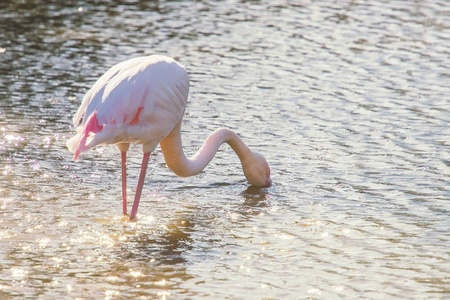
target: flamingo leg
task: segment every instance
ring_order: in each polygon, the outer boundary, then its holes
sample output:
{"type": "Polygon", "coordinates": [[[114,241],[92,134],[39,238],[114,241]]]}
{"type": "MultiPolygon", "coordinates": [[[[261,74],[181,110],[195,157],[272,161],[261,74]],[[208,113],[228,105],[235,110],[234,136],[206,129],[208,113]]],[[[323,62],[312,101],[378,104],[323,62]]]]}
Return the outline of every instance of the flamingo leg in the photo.
{"type": "Polygon", "coordinates": [[[126,151],[122,151],[121,154],[122,172],[122,189],[123,207],[123,214],[126,215],[127,213],[127,208],[126,189],[126,151]]]}
{"type": "Polygon", "coordinates": [[[136,216],[141,196],[144,183],[144,181],[149,160],[150,156],[150,152],[146,153],[144,153],[142,164],[135,196],[130,216],[130,220],[133,220],[136,216]]]}

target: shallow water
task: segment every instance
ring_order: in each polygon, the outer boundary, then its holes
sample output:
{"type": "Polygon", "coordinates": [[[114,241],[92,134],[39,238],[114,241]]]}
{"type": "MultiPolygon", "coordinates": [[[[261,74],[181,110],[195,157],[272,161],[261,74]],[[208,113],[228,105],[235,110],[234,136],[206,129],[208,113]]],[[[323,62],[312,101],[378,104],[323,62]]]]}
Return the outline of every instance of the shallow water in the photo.
{"type": "MultiPolygon", "coordinates": [[[[49,1],[14,1],[0,5],[0,246],[0,299],[25,298],[66,299],[134,298],[153,299],[450,299],[450,176],[449,126],[450,118],[450,17],[447,1],[402,1],[223,1],[219,2],[157,1],[79,1],[72,5],[49,1]],[[204,172],[192,178],[178,178],[166,168],[159,148],[152,155],[136,224],[125,221],[121,214],[120,156],[115,147],[99,147],[75,163],[64,144],[74,131],[71,119],[83,96],[96,79],[113,64],[133,57],[156,53],[172,56],[186,66],[191,77],[190,101],[182,128],[186,152],[194,153],[208,133],[222,125],[233,129],[255,150],[265,155],[271,166],[273,185],[269,188],[253,188],[246,183],[236,156],[225,145],[204,172]]],[[[133,196],[142,154],[139,145],[131,149],[128,167],[129,196],[133,196]]]]}

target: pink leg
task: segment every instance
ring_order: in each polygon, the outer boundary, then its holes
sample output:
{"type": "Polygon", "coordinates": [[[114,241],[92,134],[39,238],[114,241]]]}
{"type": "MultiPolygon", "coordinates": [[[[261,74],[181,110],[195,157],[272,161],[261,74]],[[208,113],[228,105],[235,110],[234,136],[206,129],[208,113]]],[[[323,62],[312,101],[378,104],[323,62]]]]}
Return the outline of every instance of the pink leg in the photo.
{"type": "Polygon", "coordinates": [[[144,153],[141,169],[137,187],[133,204],[130,217],[130,220],[133,220],[136,216],[143,187],[145,177],[146,173],[146,168],[147,170],[150,155],[150,151],[149,153],[144,153]]]}
{"type": "Polygon", "coordinates": [[[122,170],[122,189],[123,207],[123,214],[126,215],[127,213],[127,209],[126,190],[126,152],[121,152],[122,170]]]}

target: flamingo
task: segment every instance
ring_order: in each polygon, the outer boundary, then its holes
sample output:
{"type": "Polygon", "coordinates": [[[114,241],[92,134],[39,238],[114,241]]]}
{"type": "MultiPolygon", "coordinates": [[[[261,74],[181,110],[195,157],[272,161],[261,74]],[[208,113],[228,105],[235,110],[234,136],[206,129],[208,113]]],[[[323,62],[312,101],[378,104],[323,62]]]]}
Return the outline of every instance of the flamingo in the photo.
{"type": "Polygon", "coordinates": [[[144,153],[134,200],[129,218],[132,220],[136,217],[150,155],[159,144],[168,167],[177,175],[183,177],[192,176],[199,173],[207,166],[223,143],[228,143],[240,159],[245,176],[251,185],[267,187],[271,184],[269,165],[263,156],[250,150],[234,131],[226,128],[220,128],[211,133],[197,152],[189,159],[183,152],[180,129],[187,102],[189,87],[189,78],[186,69],[172,58],[159,55],[151,55],[127,60],[112,67],[100,77],[84,97],[80,106],[72,119],[78,133],[68,140],[66,144],[69,150],[74,153],[73,160],[77,160],[81,154],[98,145],[115,144],[121,153],[123,214],[127,216],[126,173],[126,155],[131,143],[142,144],[144,153]],[[82,124],[77,127],[82,117],[82,124]]]}

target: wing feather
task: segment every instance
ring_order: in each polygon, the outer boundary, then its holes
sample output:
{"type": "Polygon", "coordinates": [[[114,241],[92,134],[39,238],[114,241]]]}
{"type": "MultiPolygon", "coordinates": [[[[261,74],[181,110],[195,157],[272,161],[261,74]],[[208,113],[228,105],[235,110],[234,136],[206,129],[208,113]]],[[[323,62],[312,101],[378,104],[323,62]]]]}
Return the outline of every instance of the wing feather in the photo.
{"type": "MultiPolygon", "coordinates": [[[[107,130],[101,134],[97,133],[98,137],[92,136],[91,142],[88,146],[80,145],[87,150],[100,143],[117,143],[120,139],[135,140],[141,143],[157,143],[169,133],[183,116],[186,105],[189,88],[189,81],[186,69],[168,57],[152,55],[152,56],[135,58],[118,64],[109,69],[105,74],[101,76],[84,97],[80,106],[73,118],[74,126],[78,125],[83,118],[82,127],[77,129],[78,133],[85,130],[87,121],[95,113],[99,126],[106,126],[107,130]],[[112,125],[118,128],[125,126],[136,126],[134,131],[129,128],[126,129],[126,138],[123,131],[118,130],[117,137],[112,129],[112,125]],[[154,136],[145,137],[146,131],[154,136]],[[155,139],[151,141],[147,139],[155,139]]],[[[76,144],[82,139],[74,137],[71,142],[71,150],[81,146],[76,144]]]]}

